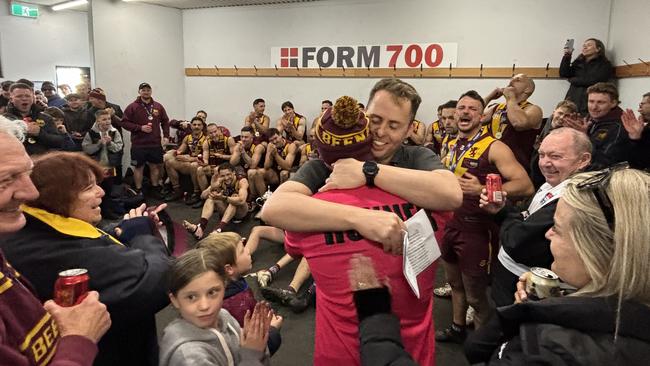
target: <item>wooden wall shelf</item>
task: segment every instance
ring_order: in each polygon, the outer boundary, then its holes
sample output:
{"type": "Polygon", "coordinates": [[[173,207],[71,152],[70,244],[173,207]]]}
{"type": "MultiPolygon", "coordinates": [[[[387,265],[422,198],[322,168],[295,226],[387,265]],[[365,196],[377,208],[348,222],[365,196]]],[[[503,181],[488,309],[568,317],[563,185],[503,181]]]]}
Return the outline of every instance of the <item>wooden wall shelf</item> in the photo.
{"type": "Polygon", "coordinates": [[[641,63],[630,64],[626,64],[622,65],[616,67],[616,77],[619,78],[644,77],[650,76],[650,63],[639,62],[641,63]]]}
{"type": "MultiPolygon", "coordinates": [[[[317,78],[378,78],[395,77],[407,79],[412,78],[509,78],[518,73],[523,73],[535,79],[559,79],[559,68],[529,67],[504,67],[466,68],[425,68],[421,69],[405,68],[329,68],[325,69],[305,68],[241,68],[201,67],[185,68],[185,75],[189,77],[294,77],[317,78]]],[[[646,77],[650,76],[650,63],[640,63],[616,66],[616,78],[646,77]]]]}
{"type": "Polygon", "coordinates": [[[409,78],[509,78],[518,73],[524,73],[535,78],[559,78],[559,70],[555,68],[536,68],[532,67],[498,68],[405,68],[331,68],[323,69],[307,68],[303,69],[299,68],[234,68],[223,68],[219,67],[205,68],[199,66],[192,68],[185,68],[185,75],[189,77],[207,76],[212,77],[292,77],[335,78],[384,78],[388,77],[409,78]]]}

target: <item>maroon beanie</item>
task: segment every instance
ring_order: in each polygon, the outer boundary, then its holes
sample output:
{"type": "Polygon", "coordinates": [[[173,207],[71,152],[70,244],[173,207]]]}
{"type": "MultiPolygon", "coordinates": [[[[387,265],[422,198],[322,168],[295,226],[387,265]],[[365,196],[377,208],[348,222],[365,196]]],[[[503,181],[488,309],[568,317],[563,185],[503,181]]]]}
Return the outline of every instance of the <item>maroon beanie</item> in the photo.
{"type": "MultiPolygon", "coordinates": [[[[341,116],[330,107],[323,114],[319,120],[315,128],[315,136],[314,143],[319,153],[320,158],[327,164],[331,165],[339,159],[348,158],[352,158],[362,161],[374,160],[371,150],[372,145],[369,130],[369,120],[364,113],[357,109],[357,116],[356,121],[352,120],[344,121],[335,121],[333,115],[341,116]]],[[[338,99],[334,108],[342,105],[338,102],[343,98],[348,98],[354,102],[354,106],[356,109],[356,101],[349,97],[343,97],[338,99]]]]}
{"type": "Polygon", "coordinates": [[[96,88],[92,90],[91,90],[88,96],[91,97],[102,100],[102,101],[106,102],[106,96],[102,89],[96,88]]]}

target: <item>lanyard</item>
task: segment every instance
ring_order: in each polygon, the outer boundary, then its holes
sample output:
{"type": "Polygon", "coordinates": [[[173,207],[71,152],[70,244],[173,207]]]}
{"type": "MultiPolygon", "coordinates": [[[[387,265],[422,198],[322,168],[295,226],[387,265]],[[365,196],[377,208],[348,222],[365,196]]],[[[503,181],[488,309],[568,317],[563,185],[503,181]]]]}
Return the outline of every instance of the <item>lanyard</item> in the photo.
{"type": "Polygon", "coordinates": [[[192,154],[196,153],[196,147],[198,143],[199,143],[203,136],[202,133],[200,136],[195,138],[194,136],[190,135],[191,136],[190,149],[190,153],[192,154]]]}
{"type": "Polygon", "coordinates": [[[457,152],[459,143],[458,139],[452,148],[450,162],[451,163],[449,169],[454,173],[459,162],[463,157],[467,151],[469,151],[472,146],[478,141],[482,134],[480,128],[478,132],[467,144],[460,147],[461,152],[460,156],[457,152]]]}
{"type": "Polygon", "coordinates": [[[141,102],[141,104],[145,110],[147,115],[147,119],[149,120],[153,120],[153,102],[149,104],[148,103],[149,108],[144,102],[141,102]]]}
{"type": "Polygon", "coordinates": [[[559,184],[554,187],[551,187],[550,184],[546,183],[542,185],[533,198],[527,210],[522,212],[524,219],[526,219],[547,204],[559,198],[563,193],[567,183],[566,180],[559,184]]]}

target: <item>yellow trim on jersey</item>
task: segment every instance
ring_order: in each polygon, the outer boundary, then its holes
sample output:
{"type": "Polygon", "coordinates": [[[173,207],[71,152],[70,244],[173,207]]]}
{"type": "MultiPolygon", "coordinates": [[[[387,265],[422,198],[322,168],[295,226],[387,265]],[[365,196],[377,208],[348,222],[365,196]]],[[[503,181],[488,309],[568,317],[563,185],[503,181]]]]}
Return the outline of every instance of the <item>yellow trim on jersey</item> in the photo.
{"type": "Polygon", "coordinates": [[[202,153],[202,147],[206,140],[206,137],[202,132],[201,135],[198,139],[197,143],[194,146],[194,151],[192,151],[192,143],[194,140],[194,138],[192,134],[185,136],[182,143],[185,143],[188,147],[188,152],[190,156],[195,157],[202,153]]]}
{"type": "Polygon", "coordinates": [[[430,127],[431,131],[432,139],[434,139],[438,142],[442,141],[444,129],[441,129],[439,120],[437,120],[433,122],[432,123],[430,127]]]}
{"type": "MultiPolygon", "coordinates": [[[[477,149],[468,154],[469,152],[465,153],[458,162],[454,171],[454,174],[459,177],[463,175],[469,169],[463,167],[463,162],[468,156],[472,158],[477,160],[486,152],[489,147],[496,139],[491,136],[483,134],[483,136],[477,142],[472,145],[471,149],[477,149]]],[[[449,147],[450,151],[453,149],[457,142],[458,138],[456,138],[449,142],[449,147]]],[[[449,154],[445,166],[449,169],[451,166],[451,154],[449,154]]]]}
{"type": "Polygon", "coordinates": [[[46,312],[45,314],[26,336],[24,341],[23,342],[20,346],[20,351],[23,352],[28,347],[31,342],[32,338],[36,335],[51,317],[50,313],[46,312]]]}
{"type": "Polygon", "coordinates": [[[65,217],[45,211],[45,210],[24,205],[21,205],[21,209],[26,213],[41,221],[55,230],[66,235],[85,238],[96,239],[106,234],[115,244],[123,245],[120,241],[89,223],[75,218],[65,217]]]}
{"type": "Polygon", "coordinates": [[[7,290],[13,286],[13,282],[11,278],[7,277],[1,272],[0,273],[0,280],[1,280],[5,278],[7,279],[0,285],[0,294],[4,293],[7,290]]]}
{"type": "MultiPolygon", "coordinates": [[[[508,124],[502,121],[502,112],[506,111],[507,103],[499,103],[493,112],[491,121],[485,126],[484,130],[497,139],[501,139],[502,135],[506,128],[507,128],[508,124]]],[[[519,107],[522,109],[531,104],[531,103],[526,100],[519,103],[519,107]]]]}
{"type": "Polygon", "coordinates": [[[53,346],[49,351],[49,355],[38,365],[43,366],[47,365],[51,362],[50,361],[56,353],[58,342],[57,343],[53,345],[53,346]]]}

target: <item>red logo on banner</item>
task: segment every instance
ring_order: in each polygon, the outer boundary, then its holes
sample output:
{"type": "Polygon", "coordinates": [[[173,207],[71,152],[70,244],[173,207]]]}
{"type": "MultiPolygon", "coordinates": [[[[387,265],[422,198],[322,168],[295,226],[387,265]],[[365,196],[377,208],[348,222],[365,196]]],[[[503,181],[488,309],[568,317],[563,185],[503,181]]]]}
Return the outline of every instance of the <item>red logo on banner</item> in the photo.
{"type": "Polygon", "coordinates": [[[281,67],[285,68],[286,67],[298,67],[298,47],[292,48],[280,48],[280,54],[281,58],[280,59],[281,67]]]}

